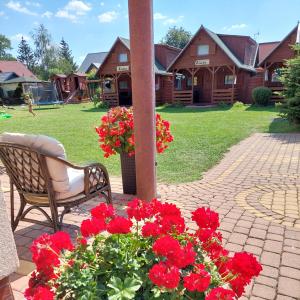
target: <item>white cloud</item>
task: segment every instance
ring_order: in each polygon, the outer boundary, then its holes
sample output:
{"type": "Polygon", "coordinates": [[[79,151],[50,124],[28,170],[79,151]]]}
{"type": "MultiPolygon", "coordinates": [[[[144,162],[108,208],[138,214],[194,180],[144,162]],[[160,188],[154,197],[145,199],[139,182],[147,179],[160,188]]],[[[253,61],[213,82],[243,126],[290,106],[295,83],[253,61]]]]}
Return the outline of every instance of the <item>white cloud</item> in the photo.
{"type": "Polygon", "coordinates": [[[31,39],[28,35],[20,33],[18,33],[14,35],[9,38],[13,41],[15,41],[20,42],[22,38],[22,36],[24,40],[28,41],[32,40],[31,39]]]}
{"type": "Polygon", "coordinates": [[[103,13],[98,16],[98,19],[100,23],[109,23],[116,19],[117,19],[118,15],[118,13],[114,11],[109,11],[104,13],[103,13]]]}
{"type": "Polygon", "coordinates": [[[82,1],[76,0],[72,0],[68,2],[64,9],[68,11],[72,11],[76,13],[78,15],[83,15],[87,13],[87,12],[91,10],[91,6],[88,4],[82,1]]]}
{"type": "Polygon", "coordinates": [[[100,5],[103,6],[106,4],[103,2],[101,2],[100,5]]]}
{"type": "Polygon", "coordinates": [[[166,25],[172,25],[182,22],[182,21],[184,17],[185,16],[180,16],[176,18],[168,18],[164,20],[163,24],[166,25]]]}
{"type": "Polygon", "coordinates": [[[39,2],[27,1],[24,3],[28,6],[40,7],[41,5],[39,2]]]}
{"type": "Polygon", "coordinates": [[[71,14],[66,10],[58,10],[56,14],[55,15],[56,17],[63,18],[67,19],[73,22],[76,22],[77,20],[77,16],[73,14],[71,14]]]}
{"type": "Polygon", "coordinates": [[[121,8],[121,4],[117,4],[117,7],[120,8],[121,8]]]}
{"type": "Polygon", "coordinates": [[[223,27],[223,30],[230,32],[230,31],[242,29],[247,27],[248,26],[244,23],[240,23],[242,24],[236,24],[229,26],[227,26],[223,27]]]}
{"type": "Polygon", "coordinates": [[[20,2],[11,0],[7,4],[6,2],[6,7],[8,7],[8,8],[18,12],[30,15],[37,15],[37,13],[31,11],[26,7],[21,5],[20,2]]]}
{"type": "Polygon", "coordinates": [[[53,15],[53,13],[49,11],[44,12],[41,16],[44,18],[46,18],[50,19],[53,15]]]}
{"type": "Polygon", "coordinates": [[[156,20],[164,20],[168,18],[168,17],[160,13],[154,13],[153,17],[155,21],[156,20]]]}
{"type": "Polygon", "coordinates": [[[85,15],[90,9],[91,11],[91,6],[88,4],[82,1],[76,0],[70,0],[66,5],[64,8],[58,10],[55,15],[56,17],[63,18],[67,19],[74,23],[77,22],[79,17],[85,15]]]}

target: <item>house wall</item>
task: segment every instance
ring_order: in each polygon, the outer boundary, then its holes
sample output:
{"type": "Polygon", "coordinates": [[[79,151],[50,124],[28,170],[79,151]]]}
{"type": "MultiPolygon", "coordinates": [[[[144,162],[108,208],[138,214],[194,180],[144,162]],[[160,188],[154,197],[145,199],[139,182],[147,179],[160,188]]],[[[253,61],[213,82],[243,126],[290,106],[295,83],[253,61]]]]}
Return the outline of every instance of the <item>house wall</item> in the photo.
{"type": "MultiPolygon", "coordinates": [[[[127,47],[126,47],[119,41],[118,41],[115,46],[109,54],[105,61],[101,66],[99,70],[98,69],[98,74],[101,75],[109,74],[122,73],[117,71],[117,66],[129,66],[129,70],[130,72],[130,52],[127,47]],[[118,57],[120,53],[126,53],[127,55],[128,61],[123,63],[122,63],[118,61],[118,57]]],[[[128,72],[128,71],[124,71],[125,73],[128,72]]]]}
{"type": "Polygon", "coordinates": [[[209,64],[204,67],[211,66],[233,65],[232,61],[229,59],[222,49],[220,49],[207,33],[206,33],[204,29],[201,29],[198,35],[194,39],[189,46],[182,55],[182,56],[178,58],[174,65],[172,66],[172,70],[176,69],[189,68],[195,68],[195,60],[209,59],[209,64]],[[209,45],[209,54],[205,55],[197,56],[197,48],[199,44],[209,45]]]}

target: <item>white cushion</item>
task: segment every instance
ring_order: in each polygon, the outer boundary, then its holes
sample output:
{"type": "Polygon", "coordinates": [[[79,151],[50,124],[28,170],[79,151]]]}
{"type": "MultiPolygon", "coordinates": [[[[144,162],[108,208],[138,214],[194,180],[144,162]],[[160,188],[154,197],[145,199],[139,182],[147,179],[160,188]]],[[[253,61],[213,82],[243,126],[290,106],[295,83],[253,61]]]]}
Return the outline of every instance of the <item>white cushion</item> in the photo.
{"type": "MultiPolygon", "coordinates": [[[[58,157],[66,160],[66,155],[65,150],[63,146],[60,142],[53,138],[47,136],[41,135],[24,134],[16,133],[4,133],[0,135],[0,142],[7,142],[21,145],[29,147],[35,150],[40,151],[46,154],[58,157]]],[[[54,191],[61,193],[70,191],[68,174],[66,165],[60,162],[50,158],[46,158],[46,162],[48,167],[50,177],[53,185],[54,191]]]]}
{"type": "Polygon", "coordinates": [[[57,192],[56,195],[56,199],[58,200],[68,198],[76,195],[80,193],[84,192],[84,170],[79,170],[68,167],[67,170],[69,182],[69,187],[68,191],[62,192],[57,192]]]}

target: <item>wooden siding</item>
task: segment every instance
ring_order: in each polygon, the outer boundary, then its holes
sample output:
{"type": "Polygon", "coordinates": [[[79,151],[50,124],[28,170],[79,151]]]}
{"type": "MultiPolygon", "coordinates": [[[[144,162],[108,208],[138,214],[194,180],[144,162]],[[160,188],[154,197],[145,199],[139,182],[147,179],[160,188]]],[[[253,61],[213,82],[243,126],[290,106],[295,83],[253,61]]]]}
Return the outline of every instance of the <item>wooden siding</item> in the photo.
{"type": "Polygon", "coordinates": [[[180,49],[174,48],[175,47],[170,47],[166,45],[160,44],[156,44],[154,45],[155,51],[155,57],[158,61],[164,68],[168,68],[168,67],[174,60],[178,55],[180,53],[180,49]]]}

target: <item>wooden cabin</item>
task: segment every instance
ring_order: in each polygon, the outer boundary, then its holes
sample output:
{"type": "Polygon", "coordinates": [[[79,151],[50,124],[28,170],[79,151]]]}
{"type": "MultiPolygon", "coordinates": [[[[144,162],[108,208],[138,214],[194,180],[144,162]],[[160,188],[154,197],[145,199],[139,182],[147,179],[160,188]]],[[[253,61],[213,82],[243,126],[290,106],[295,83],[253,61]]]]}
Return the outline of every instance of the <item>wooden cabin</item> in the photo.
{"type": "Polygon", "coordinates": [[[58,95],[61,100],[65,100],[68,96],[70,92],[69,81],[67,78],[67,75],[63,74],[55,74],[50,77],[50,78],[54,85],[55,85],[58,95]]]}
{"type": "Polygon", "coordinates": [[[222,101],[231,103],[237,100],[242,99],[250,101],[246,85],[247,79],[256,74],[255,65],[256,54],[258,46],[256,42],[249,36],[240,36],[217,34],[202,26],[201,27],[186,46],[170,65],[168,71],[173,73],[173,102],[179,102],[186,105],[194,104],[197,105],[204,105],[215,104],[222,101]]]}
{"type": "Polygon", "coordinates": [[[258,69],[261,73],[260,80],[261,78],[260,85],[263,86],[269,87],[273,92],[272,100],[275,101],[281,100],[281,97],[277,93],[283,91],[283,86],[279,80],[280,72],[280,68],[284,67],[285,63],[285,60],[295,57],[295,52],[291,46],[297,43],[300,43],[300,24],[298,23],[289,34],[280,41],[275,42],[263,43],[259,43],[259,64],[260,70],[258,69]]]}
{"type": "MultiPolygon", "coordinates": [[[[97,73],[98,77],[100,78],[102,90],[102,98],[112,106],[121,105],[128,106],[132,105],[131,73],[130,66],[130,41],[124,38],[118,37],[102,63],[97,73]]],[[[155,78],[156,103],[160,104],[172,101],[172,88],[173,82],[172,78],[173,74],[166,71],[166,70],[171,61],[173,61],[180,51],[180,49],[165,45],[155,45],[155,65],[154,63],[155,78]]]]}
{"type": "Polygon", "coordinates": [[[78,103],[85,102],[89,101],[89,97],[88,92],[86,80],[87,76],[85,73],[76,72],[78,73],[73,73],[67,76],[67,80],[70,92],[66,100],[67,103],[78,103]]]}

